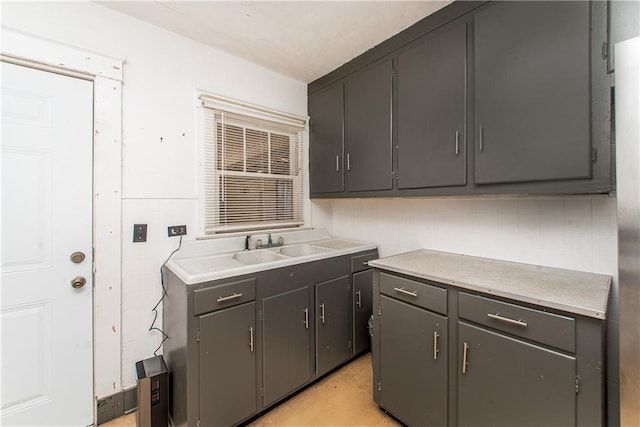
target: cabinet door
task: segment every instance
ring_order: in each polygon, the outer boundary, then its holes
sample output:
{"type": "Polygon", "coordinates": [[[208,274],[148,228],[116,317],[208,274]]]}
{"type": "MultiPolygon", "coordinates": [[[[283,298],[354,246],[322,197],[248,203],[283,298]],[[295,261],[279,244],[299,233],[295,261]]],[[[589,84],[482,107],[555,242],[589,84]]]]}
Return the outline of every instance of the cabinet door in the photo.
{"type": "Polygon", "coordinates": [[[370,269],[353,274],[353,354],[358,354],[370,348],[370,338],[368,328],[368,322],[372,312],[372,291],[373,271],[370,269]]]}
{"type": "Polygon", "coordinates": [[[347,191],[383,190],[392,189],[392,141],[391,137],[392,71],[392,63],[390,59],[367,66],[365,70],[346,82],[345,87],[345,132],[347,157],[346,161],[347,171],[347,191]]]}
{"type": "Polygon", "coordinates": [[[264,390],[263,405],[267,406],[306,383],[311,379],[310,367],[311,347],[308,315],[309,311],[309,291],[307,286],[292,291],[263,299],[263,386],[264,390]]]}
{"type": "Polygon", "coordinates": [[[447,318],[409,304],[381,295],[380,300],[381,305],[380,330],[380,405],[404,423],[411,426],[447,426],[447,318]]]}
{"type": "Polygon", "coordinates": [[[313,94],[309,95],[309,101],[310,129],[309,133],[310,143],[309,154],[310,182],[310,194],[340,192],[344,191],[343,170],[343,86],[341,82],[313,94]]]}
{"type": "Polygon", "coordinates": [[[480,184],[587,178],[591,176],[590,111],[590,15],[588,2],[569,1],[563,2],[500,2],[479,12],[474,18],[475,142],[475,182],[480,184]]]}
{"type": "Polygon", "coordinates": [[[576,398],[575,388],[576,370],[575,358],[461,322],[459,322],[459,344],[460,348],[458,374],[458,426],[575,426],[576,398]],[[464,373],[462,366],[465,361],[464,373]]]}
{"type": "Polygon", "coordinates": [[[316,373],[318,377],[323,375],[348,359],[351,355],[350,342],[350,303],[351,299],[349,281],[349,276],[345,276],[316,285],[316,373]]]}
{"type": "Polygon", "coordinates": [[[398,61],[397,118],[398,128],[398,189],[413,188],[466,185],[465,131],[466,81],[466,22],[454,22],[424,37],[399,54],[398,61]]]}
{"type": "Polygon", "coordinates": [[[255,302],[245,304],[204,315],[198,318],[198,325],[200,336],[198,351],[199,359],[199,408],[201,424],[207,426],[221,426],[234,425],[256,413],[256,372],[255,333],[255,302]]]}

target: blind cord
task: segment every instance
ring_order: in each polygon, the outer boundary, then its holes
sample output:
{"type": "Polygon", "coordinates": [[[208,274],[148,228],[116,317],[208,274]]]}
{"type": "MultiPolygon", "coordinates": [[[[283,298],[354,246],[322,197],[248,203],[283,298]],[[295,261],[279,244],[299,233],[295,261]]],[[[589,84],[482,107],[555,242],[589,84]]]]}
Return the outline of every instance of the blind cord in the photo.
{"type": "Polygon", "coordinates": [[[157,351],[161,348],[163,344],[169,337],[161,328],[155,326],[158,316],[158,312],[157,308],[163,301],[167,294],[166,288],[164,284],[164,279],[163,268],[173,255],[181,248],[182,240],[182,236],[181,234],[178,247],[172,251],[165,261],[162,264],[160,268],[160,273],[162,292],[162,296],[156,304],[152,309],[154,316],[152,323],[148,331],[157,331],[161,333],[162,339],[159,345],[154,352],[154,356],[157,356],[157,351]]]}

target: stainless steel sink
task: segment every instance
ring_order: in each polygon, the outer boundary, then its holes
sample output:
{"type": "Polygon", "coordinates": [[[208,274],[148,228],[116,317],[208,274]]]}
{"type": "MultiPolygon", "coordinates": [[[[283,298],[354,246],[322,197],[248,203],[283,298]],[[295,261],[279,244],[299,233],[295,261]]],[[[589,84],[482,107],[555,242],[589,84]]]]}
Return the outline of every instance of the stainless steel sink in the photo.
{"type": "Polygon", "coordinates": [[[320,253],[328,252],[330,249],[319,247],[314,246],[306,244],[298,244],[294,245],[286,246],[275,249],[271,249],[271,251],[284,255],[288,257],[298,257],[303,256],[314,255],[320,253]]]}
{"type": "Polygon", "coordinates": [[[287,257],[279,253],[273,251],[265,250],[254,250],[252,251],[248,251],[235,253],[232,258],[244,264],[249,265],[259,264],[264,263],[287,259],[287,257]]]}

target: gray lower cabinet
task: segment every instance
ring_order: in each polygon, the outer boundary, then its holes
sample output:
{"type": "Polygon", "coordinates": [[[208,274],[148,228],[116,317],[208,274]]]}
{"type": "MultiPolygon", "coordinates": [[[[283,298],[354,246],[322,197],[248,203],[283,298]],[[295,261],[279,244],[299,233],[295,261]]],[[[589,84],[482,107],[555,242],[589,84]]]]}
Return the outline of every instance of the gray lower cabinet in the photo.
{"type": "Polygon", "coordinates": [[[405,424],[412,426],[447,426],[447,377],[447,318],[419,307],[382,295],[380,299],[380,339],[382,343],[380,352],[379,401],[380,406],[391,413],[405,424]]]}
{"type": "Polygon", "coordinates": [[[576,360],[574,356],[530,343],[493,331],[460,321],[458,325],[460,355],[460,367],[458,377],[458,425],[471,427],[494,426],[576,426],[576,360]]]}
{"type": "Polygon", "coordinates": [[[199,316],[198,321],[198,328],[200,335],[198,361],[200,368],[199,395],[200,421],[202,426],[230,426],[238,423],[256,412],[256,389],[255,314],[255,301],[237,306],[199,316]],[[225,369],[218,369],[223,365],[225,369]]]}
{"type": "Polygon", "coordinates": [[[312,355],[311,350],[311,331],[309,321],[309,287],[305,286],[297,289],[273,296],[268,297],[262,300],[263,325],[263,407],[268,406],[311,380],[310,364],[312,355]]]}
{"type": "Polygon", "coordinates": [[[321,283],[315,285],[316,319],[316,375],[320,377],[346,361],[351,355],[350,313],[351,293],[349,274],[332,280],[321,283]]]}
{"type": "Polygon", "coordinates": [[[466,125],[466,71],[467,23],[462,19],[424,36],[401,51],[398,56],[397,96],[398,188],[402,189],[466,185],[466,125]]]}
{"type": "Polygon", "coordinates": [[[372,313],[372,287],[373,273],[371,269],[357,272],[352,275],[353,285],[353,354],[359,354],[370,348],[370,337],[368,327],[369,319],[372,313]]]}
{"type": "Polygon", "coordinates": [[[500,2],[477,13],[474,18],[475,146],[475,183],[481,184],[589,178],[591,174],[592,156],[591,150],[590,55],[590,3],[585,1],[533,1],[529,2],[500,2]]]}

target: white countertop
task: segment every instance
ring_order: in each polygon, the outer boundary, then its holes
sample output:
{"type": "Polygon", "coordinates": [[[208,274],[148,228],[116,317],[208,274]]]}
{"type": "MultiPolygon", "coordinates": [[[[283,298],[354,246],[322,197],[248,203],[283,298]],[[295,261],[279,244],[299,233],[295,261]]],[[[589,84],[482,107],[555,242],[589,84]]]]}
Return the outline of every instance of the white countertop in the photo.
{"type": "MultiPolygon", "coordinates": [[[[195,284],[229,277],[242,275],[350,254],[368,250],[374,250],[378,247],[373,243],[334,238],[323,230],[315,229],[284,232],[274,232],[272,238],[275,243],[282,236],[285,245],[266,249],[252,249],[248,251],[243,251],[245,236],[240,236],[183,242],[181,249],[166,262],[166,267],[186,284],[195,284]],[[242,258],[256,258],[273,259],[273,260],[251,264],[242,263],[242,258]],[[287,254],[289,250],[299,250],[302,255],[292,256],[287,254]]],[[[267,234],[253,234],[251,240],[251,247],[255,248],[255,243],[259,238],[263,244],[267,244],[267,234]]]]}
{"type": "Polygon", "coordinates": [[[517,263],[423,249],[376,260],[369,261],[369,265],[377,268],[433,281],[475,291],[560,310],[571,313],[605,320],[611,277],[606,275],[517,263]]]}

